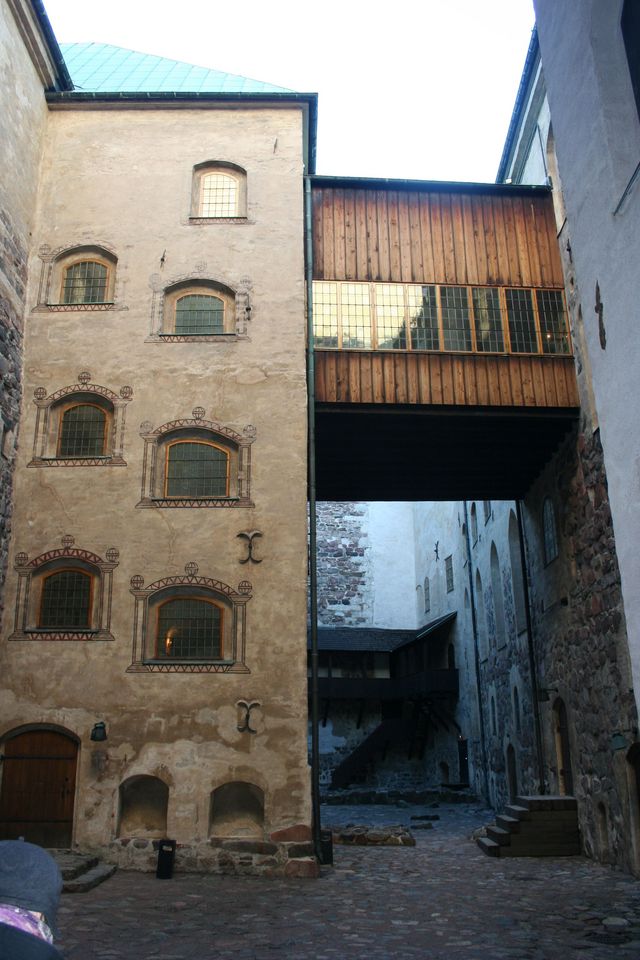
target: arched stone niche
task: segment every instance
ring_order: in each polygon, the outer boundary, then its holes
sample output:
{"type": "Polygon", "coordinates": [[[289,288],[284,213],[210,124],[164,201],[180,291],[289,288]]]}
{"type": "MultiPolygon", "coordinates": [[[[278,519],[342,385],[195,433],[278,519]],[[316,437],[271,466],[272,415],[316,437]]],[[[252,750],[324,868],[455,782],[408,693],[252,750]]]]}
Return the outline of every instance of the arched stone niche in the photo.
{"type": "Polygon", "coordinates": [[[222,785],[212,791],[210,806],[210,835],[218,837],[262,838],[264,831],[264,794],[261,788],[253,784],[241,781],[234,781],[222,785]]]}
{"type": "Polygon", "coordinates": [[[167,815],[169,788],[161,779],[148,775],[138,775],[125,780],[119,787],[119,837],[166,837],[167,827],[167,815]]]}

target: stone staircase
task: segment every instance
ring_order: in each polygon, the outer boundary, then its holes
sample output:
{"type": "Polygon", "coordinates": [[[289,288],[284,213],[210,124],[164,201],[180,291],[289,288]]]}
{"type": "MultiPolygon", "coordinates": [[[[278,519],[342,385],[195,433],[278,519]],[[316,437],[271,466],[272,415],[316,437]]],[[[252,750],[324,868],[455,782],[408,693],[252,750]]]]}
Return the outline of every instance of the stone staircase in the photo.
{"type": "Polygon", "coordinates": [[[486,827],[486,836],[478,837],[476,842],[488,856],[502,857],[536,856],[541,857],[577,856],[582,853],[577,815],[577,803],[573,796],[539,796],[522,796],[515,799],[514,803],[506,807],[504,813],[496,817],[496,823],[486,827]]]}
{"type": "Polygon", "coordinates": [[[63,892],[69,893],[86,892],[111,877],[117,869],[115,865],[103,863],[96,857],[67,850],[49,850],[60,868],[64,882],[63,892]]]}

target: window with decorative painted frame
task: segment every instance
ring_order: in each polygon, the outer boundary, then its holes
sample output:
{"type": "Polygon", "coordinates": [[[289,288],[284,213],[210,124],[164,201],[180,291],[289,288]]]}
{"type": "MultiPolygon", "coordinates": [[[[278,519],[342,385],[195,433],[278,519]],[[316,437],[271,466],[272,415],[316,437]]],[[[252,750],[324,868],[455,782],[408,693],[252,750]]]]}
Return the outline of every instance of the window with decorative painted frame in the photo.
{"type": "Polygon", "coordinates": [[[243,167],[228,161],[206,161],[193,167],[191,220],[202,221],[228,221],[247,219],[247,175],[243,167]]]}
{"type": "Polygon", "coordinates": [[[18,575],[14,616],[14,629],[9,640],[113,640],[110,628],[112,601],[112,572],[118,564],[119,551],[112,547],[107,550],[104,558],[91,551],[75,547],[74,538],[66,535],[62,540],[62,548],[53,549],[30,560],[27,554],[21,552],[16,555],[14,567],[18,575]]]}
{"type": "Polygon", "coordinates": [[[124,466],[123,449],[126,406],[133,397],[133,389],[128,386],[121,387],[118,394],[106,387],[91,382],[91,374],[83,370],[78,376],[78,382],[64,387],[48,395],[45,387],[39,387],[33,392],[36,411],[33,451],[28,467],[75,466],[124,466]]]}
{"type": "Polygon", "coordinates": [[[134,629],[132,659],[128,672],[192,672],[249,673],[246,663],[246,606],[251,596],[251,583],[242,580],[236,589],[218,580],[200,576],[197,563],[186,563],[184,576],[169,576],[145,586],[143,576],[137,575],[131,578],[131,592],[135,599],[134,629]]]}
{"type": "Polygon", "coordinates": [[[84,311],[108,310],[115,306],[115,297],[117,258],[113,252],[100,245],[84,244],[51,252],[47,246],[41,249],[40,256],[43,266],[40,279],[38,309],[61,311],[79,310],[84,311]]]}
{"type": "Polygon", "coordinates": [[[155,429],[148,422],[142,423],[140,431],[145,443],[143,463],[142,496],[138,507],[240,507],[253,505],[250,496],[251,474],[251,445],[256,435],[254,427],[248,426],[241,435],[220,423],[206,420],[204,408],[195,408],[192,417],[168,422],[155,429]]]}

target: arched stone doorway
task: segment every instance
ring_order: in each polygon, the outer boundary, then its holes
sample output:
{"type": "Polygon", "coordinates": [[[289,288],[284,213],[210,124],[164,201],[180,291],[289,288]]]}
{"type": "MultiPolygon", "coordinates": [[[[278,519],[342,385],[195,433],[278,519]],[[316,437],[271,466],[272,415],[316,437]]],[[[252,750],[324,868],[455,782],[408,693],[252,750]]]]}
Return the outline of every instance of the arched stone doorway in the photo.
{"type": "Polygon", "coordinates": [[[73,736],[60,730],[37,728],[7,734],[3,746],[2,781],[0,785],[0,839],[15,839],[20,837],[39,845],[52,848],[65,848],[71,846],[72,839],[78,742],[73,736]]]}
{"type": "Polygon", "coordinates": [[[567,711],[564,701],[558,697],[553,704],[553,726],[558,775],[558,790],[561,795],[573,795],[573,779],[567,711]]]}

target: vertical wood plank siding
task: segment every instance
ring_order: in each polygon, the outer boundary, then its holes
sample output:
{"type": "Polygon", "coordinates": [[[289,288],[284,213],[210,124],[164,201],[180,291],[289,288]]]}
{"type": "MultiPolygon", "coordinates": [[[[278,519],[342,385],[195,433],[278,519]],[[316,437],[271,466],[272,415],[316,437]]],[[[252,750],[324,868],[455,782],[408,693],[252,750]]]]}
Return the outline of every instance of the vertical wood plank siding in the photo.
{"type": "Polygon", "coordinates": [[[321,403],[412,404],[467,406],[574,408],[579,406],[573,358],[553,356],[493,356],[418,352],[412,353],[395,352],[316,350],[316,400],[321,403]]]}
{"type": "Polygon", "coordinates": [[[352,187],[313,185],[314,278],[320,280],[347,280],[465,285],[470,284],[520,287],[563,288],[564,282],[557,244],[551,196],[452,191],[425,192],[397,189],[380,190],[352,187]]]}

